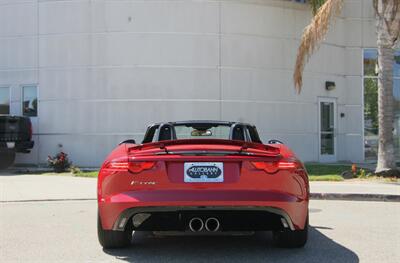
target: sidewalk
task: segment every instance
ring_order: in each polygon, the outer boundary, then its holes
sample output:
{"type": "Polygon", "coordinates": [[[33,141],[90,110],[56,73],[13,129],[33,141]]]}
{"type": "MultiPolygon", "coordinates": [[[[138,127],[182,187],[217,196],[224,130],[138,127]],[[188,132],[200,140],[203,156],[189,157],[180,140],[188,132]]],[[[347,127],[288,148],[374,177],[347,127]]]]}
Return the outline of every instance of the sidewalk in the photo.
{"type": "MultiPolygon", "coordinates": [[[[96,186],[97,180],[94,178],[87,178],[63,176],[23,175],[0,174],[0,202],[12,202],[44,200],[96,200],[96,186]]],[[[400,183],[385,183],[362,181],[364,182],[310,182],[311,199],[329,199],[352,200],[389,201],[400,201],[400,183]]]]}
{"type": "Polygon", "coordinates": [[[95,199],[97,190],[96,186],[97,180],[94,178],[88,178],[51,175],[11,175],[0,174],[0,202],[2,202],[36,200],[57,200],[90,199],[95,199]]]}
{"type": "Polygon", "coordinates": [[[375,194],[396,195],[400,195],[400,183],[386,183],[363,181],[353,181],[351,182],[310,182],[310,187],[311,193],[328,193],[351,194],[375,194]]]}
{"type": "Polygon", "coordinates": [[[400,183],[385,183],[381,182],[359,181],[352,181],[348,182],[310,182],[310,199],[335,200],[341,200],[364,201],[393,201],[400,202],[400,183]]]}

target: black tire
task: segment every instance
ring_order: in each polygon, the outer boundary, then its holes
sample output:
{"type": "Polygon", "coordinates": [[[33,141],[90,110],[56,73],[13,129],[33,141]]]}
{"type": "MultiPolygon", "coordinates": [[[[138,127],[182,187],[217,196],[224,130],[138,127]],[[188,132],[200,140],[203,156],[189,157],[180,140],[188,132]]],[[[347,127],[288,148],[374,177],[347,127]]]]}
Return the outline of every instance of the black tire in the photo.
{"type": "Polygon", "coordinates": [[[304,247],[307,242],[308,236],[308,216],[306,222],[304,229],[300,230],[291,231],[291,230],[278,231],[274,231],[273,233],[273,237],[274,245],[278,247],[287,248],[299,248],[304,247]]]}
{"type": "Polygon", "coordinates": [[[131,244],[132,236],[132,232],[128,230],[123,231],[119,231],[105,230],[102,227],[100,216],[98,216],[97,224],[98,234],[98,238],[99,242],[104,249],[121,248],[129,246],[131,244]]]}
{"type": "Polygon", "coordinates": [[[0,170],[5,169],[6,169],[12,165],[13,165],[15,160],[16,154],[13,152],[8,152],[4,153],[0,153],[0,170]]]}

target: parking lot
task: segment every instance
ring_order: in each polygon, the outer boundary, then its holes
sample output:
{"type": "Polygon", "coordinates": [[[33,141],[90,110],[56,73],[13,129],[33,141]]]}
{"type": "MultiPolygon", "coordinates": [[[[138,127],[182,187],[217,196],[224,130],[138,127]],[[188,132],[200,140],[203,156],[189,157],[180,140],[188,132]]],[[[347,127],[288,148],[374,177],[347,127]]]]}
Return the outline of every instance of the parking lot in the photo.
{"type": "Polygon", "coordinates": [[[274,248],[271,243],[270,233],[257,233],[253,235],[200,236],[180,235],[155,235],[146,232],[134,234],[134,240],[132,246],[126,249],[112,250],[103,250],[98,243],[96,232],[96,201],[37,201],[35,202],[11,202],[1,203],[0,212],[0,257],[2,262],[12,262],[16,261],[27,262],[112,262],[116,261],[131,262],[291,262],[397,262],[400,257],[400,203],[388,202],[312,201],[310,205],[310,222],[311,226],[309,241],[305,248],[292,250],[274,248]]]}

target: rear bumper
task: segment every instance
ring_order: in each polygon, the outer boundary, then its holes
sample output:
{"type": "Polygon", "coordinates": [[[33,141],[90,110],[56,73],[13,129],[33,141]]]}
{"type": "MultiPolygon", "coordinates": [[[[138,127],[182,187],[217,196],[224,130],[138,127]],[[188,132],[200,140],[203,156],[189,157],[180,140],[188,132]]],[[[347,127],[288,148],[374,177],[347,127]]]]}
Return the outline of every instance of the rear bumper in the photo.
{"type": "Polygon", "coordinates": [[[34,146],[34,141],[17,141],[16,143],[15,141],[15,146],[12,148],[8,148],[8,147],[6,142],[0,142],[0,152],[14,152],[29,153],[30,151],[34,146]]]}
{"type": "Polygon", "coordinates": [[[123,231],[128,224],[132,224],[131,220],[134,215],[140,213],[145,213],[161,215],[161,218],[169,214],[166,221],[176,221],[176,228],[166,229],[161,230],[184,230],[184,222],[189,215],[215,214],[228,217],[231,216],[247,218],[252,212],[257,217],[265,217],[266,221],[279,219],[284,218],[291,230],[303,229],[305,224],[308,213],[308,199],[301,199],[297,196],[286,193],[271,191],[239,190],[166,190],[162,191],[130,191],[99,200],[99,212],[102,219],[103,229],[123,231]]]}

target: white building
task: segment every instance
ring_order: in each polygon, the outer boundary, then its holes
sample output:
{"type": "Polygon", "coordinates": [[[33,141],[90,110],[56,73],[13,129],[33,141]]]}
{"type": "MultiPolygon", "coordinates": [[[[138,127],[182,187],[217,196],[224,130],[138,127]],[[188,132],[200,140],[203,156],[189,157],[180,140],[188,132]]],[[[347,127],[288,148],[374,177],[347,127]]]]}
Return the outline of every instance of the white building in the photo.
{"type": "Polygon", "coordinates": [[[35,147],[31,154],[18,156],[18,163],[45,163],[48,155],[64,149],[75,164],[83,166],[97,166],[117,143],[129,137],[141,141],[147,125],[153,122],[172,120],[205,119],[238,120],[256,124],[263,140],[276,138],[288,143],[304,161],[364,161],[363,85],[364,81],[363,56],[376,46],[374,13],[371,0],[347,0],[341,16],[332,27],[328,37],[306,68],[302,94],[296,95],[292,79],[296,53],[302,31],[311,19],[311,12],[307,4],[284,0],[101,0],[0,0],[0,103],[14,115],[28,114],[33,116],[35,147]],[[334,82],[334,89],[326,90],[326,81],[334,82]],[[35,115],[35,103],[39,109],[35,115]]]}

